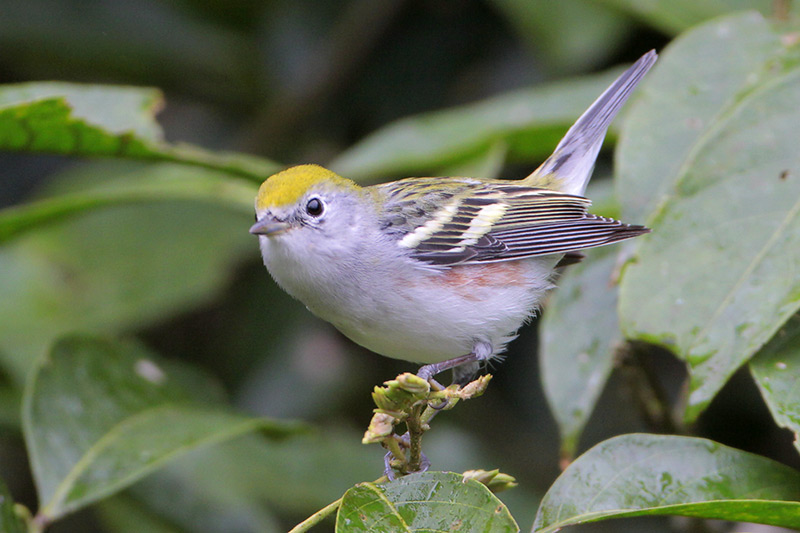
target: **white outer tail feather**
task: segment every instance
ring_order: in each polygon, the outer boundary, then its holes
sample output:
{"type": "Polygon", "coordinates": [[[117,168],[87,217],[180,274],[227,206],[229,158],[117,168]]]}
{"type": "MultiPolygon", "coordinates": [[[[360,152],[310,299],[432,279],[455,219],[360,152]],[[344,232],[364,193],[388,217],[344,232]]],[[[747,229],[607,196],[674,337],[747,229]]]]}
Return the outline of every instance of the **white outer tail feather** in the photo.
{"type": "Polygon", "coordinates": [[[627,70],[622,74],[600,95],[567,132],[550,157],[526,179],[536,182],[539,177],[552,174],[560,178],[557,189],[568,194],[583,195],[592,173],[595,162],[609,126],[634,89],[658,58],[656,52],[651,50],[640,58],[627,70]]]}

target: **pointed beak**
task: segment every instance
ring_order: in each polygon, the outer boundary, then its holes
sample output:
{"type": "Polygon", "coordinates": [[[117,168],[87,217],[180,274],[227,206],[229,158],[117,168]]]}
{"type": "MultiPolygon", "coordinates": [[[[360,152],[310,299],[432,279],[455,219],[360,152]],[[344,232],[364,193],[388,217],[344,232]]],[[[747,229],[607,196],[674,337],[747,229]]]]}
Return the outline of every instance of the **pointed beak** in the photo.
{"type": "Polygon", "coordinates": [[[289,223],[279,221],[268,215],[256,222],[250,229],[249,232],[254,235],[274,236],[282,233],[289,229],[289,223]]]}

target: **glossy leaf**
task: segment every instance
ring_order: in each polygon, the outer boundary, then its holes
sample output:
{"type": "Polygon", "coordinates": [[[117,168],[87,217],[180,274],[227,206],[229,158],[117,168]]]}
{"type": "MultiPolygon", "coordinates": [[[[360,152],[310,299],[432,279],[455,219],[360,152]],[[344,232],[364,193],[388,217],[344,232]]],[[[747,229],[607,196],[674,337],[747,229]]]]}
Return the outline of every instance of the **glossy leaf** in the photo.
{"type": "Polygon", "coordinates": [[[498,532],[519,531],[518,527],[503,503],[482,484],[473,480],[465,481],[461,475],[443,472],[428,472],[404,477],[388,484],[360,483],[346,492],[338,512],[336,526],[336,532],[375,531],[394,531],[401,532],[424,531],[456,531],[465,527],[474,532],[498,532]]]}
{"type": "Polygon", "coordinates": [[[630,516],[674,515],[759,523],[794,528],[800,528],[800,472],[768,459],[724,446],[705,439],[684,437],[632,434],[613,438],[595,446],[571,464],[553,484],[542,502],[532,531],[552,532],[569,525],[630,516]]]}
{"type": "Polygon", "coordinates": [[[26,389],[23,404],[23,429],[41,505],[40,513],[50,519],[55,519],[126,487],[170,460],[194,448],[228,439],[255,429],[261,429],[285,435],[289,426],[232,413],[214,399],[219,396],[215,384],[190,369],[162,361],[143,349],[130,345],[118,345],[90,337],[72,336],[60,340],[40,363],[26,389]]]}
{"type": "Polygon", "coordinates": [[[411,175],[428,172],[435,168],[451,165],[485,152],[499,141],[505,142],[511,160],[529,160],[542,159],[550,154],[567,129],[620,72],[615,71],[563,82],[557,82],[496,97],[470,105],[402,119],[386,126],[357,143],[331,163],[332,168],[343,175],[353,179],[374,180],[390,175],[411,175]]]}
{"type": "Polygon", "coordinates": [[[775,421],[780,426],[788,429],[795,434],[795,446],[800,452],[800,316],[795,315],[784,326],[758,353],[750,362],[750,370],[775,421]]]}
{"type": "Polygon", "coordinates": [[[255,180],[262,180],[277,168],[276,163],[243,154],[217,154],[187,145],[170,145],[164,142],[162,132],[154,117],[164,104],[160,91],[149,88],[73,84],[60,82],[40,82],[0,86],[0,150],[38,152],[85,156],[106,156],[178,162],[219,170],[248,177],[255,180]]]}
{"type": "Polygon", "coordinates": [[[690,422],[698,416],[735,370],[750,358],[800,306],[800,283],[794,267],[800,260],[800,155],[794,141],[800,117],[800,62],[792,58],[797,49],[783,46],[780,37],[758,14],[739,15],[705,25],[678,39],[663,55],[647,85],[640,105],[632,112],[618,153],[621,171],[617,189],[629,222],[642,222],[645,214],[659,206],[646,222],[654,231],[638,241],[637,251],[622,280],[620,294],[621,325],[627,337],[664,344],[689,364],[691,377],[685,418],[690,422]]]}
{"type": "Polygon", "coordinates": [[[0,532],[7,533],[28,533],[29,529],[24,520],[20,517],[15,508],[15,502],[4,481],[0,478],[0,532]]]}
{"type": "MultiPolygon", "coordinates": [[[[624,252],[621,246],[607,246],[584,251],[585,257],[579,264],[566,267],[556,282],[557,288],[550,294],[543,314],[540,335],[539,359],[544,393],[558,425],[561,439],[561,456],[565,459],[574,458],[579,439],[612,370],[615,350],[622,338],[616,312],[618,287],[616,281],[624,252]]],[[[596,175],[589,185],[586,196],[592,200],[591,213],[619,219],[619,206],[614,197],[612,180],[596,175]]]]}
{"type": "Polygon", "coordinates": [[[654,212],[674,190],[697,159],[706,156],[702,147],[716,136],[730,128],[726,121],[730,119],[731,111],[743,103],[742,96],[763,83],[763,76],[768,73],[769,61],[778,59],[784,48],[780,43],[780,37],[760,15],[746,12],[706,24],[677,38],[661,53],[657,63],[637,90],[637,98],[631,105],[620,135],[616,153],[616,188],[625,219],[641,221],[653,216],[654,212]]]}

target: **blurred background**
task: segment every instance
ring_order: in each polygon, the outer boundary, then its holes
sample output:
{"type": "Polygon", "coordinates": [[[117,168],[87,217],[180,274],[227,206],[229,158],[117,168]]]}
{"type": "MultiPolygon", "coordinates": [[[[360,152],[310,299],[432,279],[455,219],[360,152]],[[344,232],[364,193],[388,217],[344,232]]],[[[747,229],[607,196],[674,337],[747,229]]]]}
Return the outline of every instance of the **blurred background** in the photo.
{"type": "MultiPolygon", "coordinates": [[[[167,140],[260,155],[284,165],[305,162],[328,164],[369,134],[401,118],[479,102],[523,89],[584,76],[629,63],[651,48],[663,49],[675,35],[702,21],[730,11],[751,8],[770,15],[783,4],[769,1],[489,0],[0,0],[0,82],[7,83],[47,80],[159,87],[167,102],[159,117],[167,140]]],[[[382,450],[359,443],[371,415],[371,387],[415,366],[374,355],[348,341],[278,289],[262,266],[256,239],[247,233],[252,217],[201,203],[164,202],[101,210],[37,232],[0,250],[0,359],[4,360],[0,436],[0,473],[17,499],[37,508],[17,421],[18,391],[28,367],[58,333],[74,330],[109,332],[135,338],[163,356],[192,362],[219,379],[238,408],[253,413],[307,421],[319,427],[314,434],[262,448],[246,441],[233,443],[236,454],[204,452],[148,479],[125,494],[53,526],[52,531],[230,531],[280,531],[336,498],[353,483],[378,478],[382,469],[382,450]],[[230,486],[237,486],[253,500],[244,505],[230,486]],[[213,485],[224,476],[228,483],[222,495],[213,485]]],[[[524,530],[530,527],[539,499],[559,473],[558,433],[541,390],[537,358],[537,323],[535,319],[512,345],[505,360],[492,368],[495,378],[486,395],[438,418],[425,446],[435,469],[498,468],[518,478],[521,488],[501,495],[524,530]]],[[[98,182],[148,174],[153,164],[0,153],[0,207],[98,182]]],[[[775,427],[748,377],[736,376],[700,423],[695,433],[798,466],[789,436],[775,427]]],[[[581,450],[618,433],[656,430],[644,423],[631,398],[630,373],[615,372],[581,441],[581,450]]],[[[529,154],[470,165],[504,177],[526,176],[549,153],[567,126],[558,125],[552,134],[533,139],[529,154]]],[[[682,365],[664,353],[649,360],[668,394],[677,395],[685,376],[682,365]]],[[[585,526],[585,530],[670,530],[677,521],[664,519],[585,526]]],[[[604,150],[594,178],[601,182],[611,175],[611,150],[604,150]]],[[[399,168],[357,178],[371,183],[404,176],[399,168]]],[[[454,166],[433,165],[418,173],[438,174],[454,166]]]]}

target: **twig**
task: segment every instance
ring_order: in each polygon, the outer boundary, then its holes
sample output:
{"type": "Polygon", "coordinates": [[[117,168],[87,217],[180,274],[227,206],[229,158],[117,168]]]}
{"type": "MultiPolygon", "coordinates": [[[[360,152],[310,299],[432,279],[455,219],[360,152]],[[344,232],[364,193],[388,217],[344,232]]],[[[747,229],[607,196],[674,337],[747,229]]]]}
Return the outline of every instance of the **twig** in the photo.
{"type": "Polygon", "coordinates": [[[362,440],[363,444],[380,443],[391,453],[392,460],[387,459],[386,466],[401,475],[423,471],[430,465],[421,448],[422,435],[431,428],[429,424],[438,411],[451,409],[462,400],[473,398],[482,395],[491,379],[491,375],[484,375],[462,387],[455,385],[445,388],[435,382],[430,382],[424,378],[410,373],[403,373],[393,380],[386,381],[382,386],[375,387],[372,394],[376,407],[372,418],[362,440]],[[401,437],[396,434],[396,427],[404,424],[408,432],[401,437]]]}
{"type": "Polygon", "coordinates": [[[343,497],[326,506],[310,516],[305,520],[297,525],[288,532],[290,533],[301,533],[306,532],[332,514],[337,511],[342,502],[343,497]]]}
{"type": "Polygon", "coordinates": [[[409,454],[408,467],[410,472],[420,471],[422,462],[422,458],[421,443],[423,434],[425,430],[421,420],[421,415],[423,410],[423,406],[416,406],[413,410],[412,414],[406,420],[406,424],[409,434],[409,454]]]}

